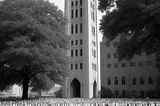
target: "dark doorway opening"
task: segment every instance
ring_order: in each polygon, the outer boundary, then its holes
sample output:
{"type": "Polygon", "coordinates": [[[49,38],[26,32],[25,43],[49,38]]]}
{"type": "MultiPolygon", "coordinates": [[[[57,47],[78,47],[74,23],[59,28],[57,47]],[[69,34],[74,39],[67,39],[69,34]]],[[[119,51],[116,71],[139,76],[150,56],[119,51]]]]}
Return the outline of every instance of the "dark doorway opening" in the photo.
{"type": "Polygon", "coordinates": [[[80,85],[81,85],[79,81],[75,78],[74,78],[71,83],[70,86],[70,97],[73,98],[79,98],[80,96],[80,85]]]}

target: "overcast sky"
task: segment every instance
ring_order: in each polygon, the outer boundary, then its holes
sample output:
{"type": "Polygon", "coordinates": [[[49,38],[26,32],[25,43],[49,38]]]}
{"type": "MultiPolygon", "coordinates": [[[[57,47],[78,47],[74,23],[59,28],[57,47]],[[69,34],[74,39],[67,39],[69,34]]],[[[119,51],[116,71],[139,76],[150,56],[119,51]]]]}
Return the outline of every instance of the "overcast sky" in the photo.
{"type": "MultiPolygon", "coordinates": [[[[63,12],[64,10],[64,0],[47,0],[53,3],[59,7],[63,12]]],[[[98,20],[100,20],[102,16],[102,12],[101,14],[98,10],[98,20]]],[[[97,33],[100,35],[98,35],[99,37],[100,42],[102,38],[102,34],[101,33],[97,33]]],[[[98,21],[98,25],[99,26],[99,23],[98,21]]],[[[98,27],[98,29],[100,28],[98,27]]],[[[98,31],[98,32],[99,32],[100,31],[98,31]]]]}

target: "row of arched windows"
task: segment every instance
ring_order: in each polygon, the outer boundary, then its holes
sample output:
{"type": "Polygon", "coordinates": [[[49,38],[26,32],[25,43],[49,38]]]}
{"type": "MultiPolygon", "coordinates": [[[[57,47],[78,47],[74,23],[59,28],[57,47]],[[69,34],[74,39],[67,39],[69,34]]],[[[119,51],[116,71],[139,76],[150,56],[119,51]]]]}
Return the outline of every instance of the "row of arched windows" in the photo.
{"type": "MultiPolygon", "coordinates": [[[[115,76],[114,79],[114,85],[118,85],[119,81],[117,76],[115,76]]],[[[148,83],[149,85],[153,84],[153,80],[151,76],[149,76],[148,79],[148,83]]],[[[124,85],[126,84],[126,80],[124,76],[121,78],[121,84],[124,85]]],[[[107,84],[110,85],[112,84],[111,77],[108,77],[107,80],[107,84]]],[[[139,82],[140,84],[144,84],[144,78],[142,77],[140,77],[139,82]]],[[[137,79],[135,78],[132,79],[132,84],[135,85],[137,84],[137,79]]]]}

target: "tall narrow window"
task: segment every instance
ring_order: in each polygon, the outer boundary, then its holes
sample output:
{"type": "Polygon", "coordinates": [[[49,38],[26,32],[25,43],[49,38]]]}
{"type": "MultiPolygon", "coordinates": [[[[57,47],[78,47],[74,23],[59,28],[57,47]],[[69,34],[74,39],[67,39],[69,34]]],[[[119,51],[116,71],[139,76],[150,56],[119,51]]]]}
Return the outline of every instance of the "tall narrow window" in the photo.
{"type": "Polygon", "coordinates": [[[95,28],[96,27],[92,26],[92,35],[95,36],[95,28]]]}
{"type": "Polygon", "coordinates": [[[84,64],[80,63],[80,69],[83,69],[83,65],[84,64]]]}
{"type": "Polygon", "coordinates": [[[71,25],[71,34],[73,34],[74,30],[73,26],[74,27],[75,26],[71,25]]]}
{"type": "Polygon", "coordinates": [[[71,10],[71,18],[75,17],[74,16],[74,10],[71,10]]]}
{"type": "Polygon", "coordinates": [[[93,11],[93,21],[95,21],[95,15],[93,11]]]}
{"type": "Polygon", "coordinates": [[[83,54],[83,49],[80,49],[80,56],[84,55],[83,54]]]}
{"type": "Polygon", "coordinates": [[[74,6],[74,2],[72,0],[71,6],[72,4],[72,8],[74,6]]]}
{"type": "Polygon", "coordinates": [[[111,68],[111,64],[107,64],[107,68],[111,68]]]}
{"type": "Polygon", "coordinates": [[[84,32],[83,31],[83,26],[81,22],[80,27],[80,33],[84,32]]]}
{"type": "Polygon", "coordinates": [[[136,78],[133,78],[133,85],[136,85],[136,78]]]}
{"type": "Polygon", "coordinates": [[[71,57],[73,57],[73,50],[71,50],[71,57]]]}
{"type": "Polygon", "coordinates": [[[110,58],[110,54],[107,54],[107,58],[110,58]]]}
{"type": "Polygon", "coordinates": [[[116,76],[114,79],[114,84],[117,85],[118,85],[118,78],[116,76]]]}
{"type": "Polygon", "coordinates": [[[80,40],[80,45],[84,44],[83,43],[83,40],[81,38],[80,40]]]}
{"type": "Polygon", "coordinates": [[[73,64],[71,64],[71,70],[73,70],[73,64]]]}
{"type": "Polygon", "coordinates": [[[76,9],[76,19],[78,16],[78,9],[76,9]]]}
{"type": "Polygon", "coordinates": [[[75,67],[75,69],[78,69],[78,64],[76,62],[75,67]]]}
{"type": "Polygon", "coordinates": [[[76,7],[78,5],[78,1],[76,1],[76,7]]]}
{"type": "Polygon", "coordinates": [[[78,25],[77,23],[75,27],[76,27],[75,30],[76,28],[76,33],[78,33],[78,25]]]}
{"type": "Polygon", "coordinates": [[[125,85],[125,77],[123,75],[122,80],[122,85],[125,85]]]}
{"type": "Polygon", "coordinates": [[[80,10],[80,17],[82,17],[82,12],[83,12],[81,7],[80,10]]]}
{"type": "Polygon", "coordinates": [[[76,40],[75,45],[78,45],[78,40],[76,40]]]}
{"type": "Polygon", "coordinates": [[[80,0],[80,5],[82,5],[82,0],[80,0]]]}
{"type": "Polygon", "coordinates": [[[111,85],[111,79],[112,78],[108,77],[107,82],[108,85],[111,85]]]}
{"type": "Polygon", "coordinates": [[[153,84],[153,80],[151,76],[149,76],[148,83],[149,85],[153,84]]]}
{"type": "Polygon", "coordinates": [[[73,45],[73,41],[71,41],[71,45],[73,45]]]}
{"type": "Polygon", "coordinates": [[[144,80],[141,76],[140,79],[140,84],[144,84],[144,80]]]}
{"type": "Polygon", "coordinates": [[[78,56],[78,50],[76,50],[75,56],[78,56]]]}

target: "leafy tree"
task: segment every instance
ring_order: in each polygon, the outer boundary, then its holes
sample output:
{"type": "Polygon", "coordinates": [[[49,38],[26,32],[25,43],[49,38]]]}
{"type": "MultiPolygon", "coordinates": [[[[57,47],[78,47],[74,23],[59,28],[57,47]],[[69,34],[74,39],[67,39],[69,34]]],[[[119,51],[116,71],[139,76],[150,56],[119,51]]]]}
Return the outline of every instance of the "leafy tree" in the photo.
{"type": "MultiPolygon", "coordinates": [[[[101,11],[105,11],[106,13],[101,20],[100,27],[100,29],[104,36],[107,37],[109,42],[113,40],[117,37],[119,36],[120,37],[120,41],[117,50],[119,59],[125,59],[129,60],[130,59],[136,54],[140,54],[141,52],[145,52],[148,54],[152,53],[156,53],[159,58],[160,52],[159,54],[159,52],[160,36],[159,38],[160,32],[160,1],[158,0],[117,0],[116,3],[116,9],[110,12],[107,9],[107,7],[111,6],[111,5],[110,1],[107,5],[102,5],[103,2],[107,2],[108,0],[99,0],[100,2],[99,8],[101,11]]],[[[112,2],[115,0],[109,0],[112,1],[112,2]]],[[[158,61],[160,59],[158,58],[157,58],[158,61]]]]}
{"type": "Polygon", "coordinates": [[[64,29],[64,25],[66,24],[66,20],[63,16],[62,11],[58,9],[58,7],[48,1],[42,0],[5,0],[1,1],[0,10],[0,58],[1,68],[0,72],[1,80],[3,85],[0,86],[1,89],[5,89],[8,85],[19,84],[23,86],[23,90],[22,99],[28,99],[28,90],[29,86],[33,88],[34,91],[40,90],[48,90],[53,87],[55,83],[62,84],[63,82],[63,78],[67,75],[68,71],[67,66],[68,62],[67,61],[67,57],[65,51],[68,47],[68,38],[65,34],[64,29]]]}

